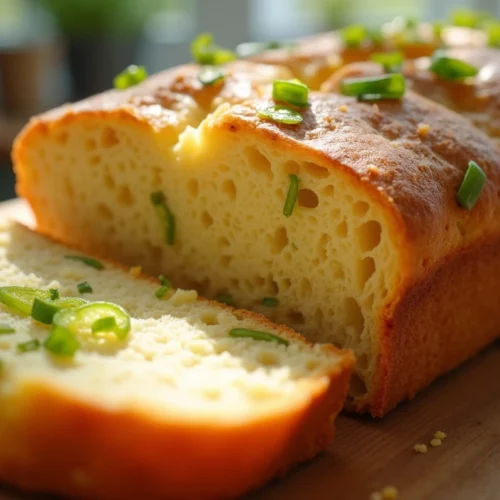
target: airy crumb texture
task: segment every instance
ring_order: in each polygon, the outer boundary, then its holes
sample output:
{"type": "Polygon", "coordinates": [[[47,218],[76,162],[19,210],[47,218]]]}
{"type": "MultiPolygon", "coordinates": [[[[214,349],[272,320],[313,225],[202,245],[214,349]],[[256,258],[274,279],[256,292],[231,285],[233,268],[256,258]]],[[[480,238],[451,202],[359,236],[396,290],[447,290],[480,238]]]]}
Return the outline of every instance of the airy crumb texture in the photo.
{"type": "Polygon", "coordinates": [[[159,280],[137,277],[103,260],[103,271],[64,257],[77,253],[17,225],[10,229],[0,228],[0,285],[57,289],[62,297],[76,295],[76,284],[83,279],[92,285],[93,294],[84,296],[92,301],[107,301],[123,306],[131,315],[131,332],[123,342],[112,336],[78,335],[81,346],[72,360],[51,356],[44,348],[20,354],[17,345],[36,340],[42,345],[50,329],[0,304],[0,323],[14,327],[15,333],[2,335],[0,357],[3,367],[0,377],[0,480],[27,488],[60,493],[77,498],[164,499],[231,498],[261,484],[294,463],[313,456],[330,443],[333,433],[332,421],[342,406],[353,357],[330,346],[310,345],[292,330],[274,325],[261,316],[199,299],[196,292],[176,289],[160,300],[155,295],[159,280]],[[233,327],[269,332],[288,341],[289,345],[232,337],[228,334],[233,327]]]}
{"type": "Polygon", "coordinates": [[[418,443],[414,445],[414,451],[418,453],[427,453],[428,449],[426,444],[420,443],[418,443]]]}
{"type": "Polygon", "coordinates": [[[442,440],[440,439],[435,438],[430,441],[430,445],[433,447],[438,447],[442,445],[442,440]]]}

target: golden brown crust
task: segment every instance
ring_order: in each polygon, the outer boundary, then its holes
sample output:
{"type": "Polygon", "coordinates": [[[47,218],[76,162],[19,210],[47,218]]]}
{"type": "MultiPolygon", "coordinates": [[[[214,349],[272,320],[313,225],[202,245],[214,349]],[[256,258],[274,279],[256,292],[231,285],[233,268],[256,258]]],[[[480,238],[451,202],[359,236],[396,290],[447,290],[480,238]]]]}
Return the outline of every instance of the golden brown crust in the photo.
{"type": "Polygon", "coordinates": [[[0,398],[0,479],[25,490],[53,492],[77,498],[136,500],[142,498],[168,500],[218,500],[236,497],[263,484],[275,475],[284,473],[294,464],[312,457],[327,446],[333,436],[333,419],[340,410],[347,389],[352,359],[347,355],[329,376],[310,389],[311,399],[298,408],[242,425],[197,424],[180,421],[163,422],[141,413],[113,411],[91,405],[36,381],[27,384],[12,398],[0,398]]]}

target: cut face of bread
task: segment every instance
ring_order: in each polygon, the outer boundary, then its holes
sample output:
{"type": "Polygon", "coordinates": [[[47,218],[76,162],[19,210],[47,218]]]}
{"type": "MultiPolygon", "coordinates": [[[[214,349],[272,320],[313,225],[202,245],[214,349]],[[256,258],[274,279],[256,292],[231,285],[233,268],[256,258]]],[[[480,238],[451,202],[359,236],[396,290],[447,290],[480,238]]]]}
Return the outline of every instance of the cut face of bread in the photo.
{"type": "Polygon", "coordinates": [[[21,353],[17,345],[34,340],[44,343],[50,329],[0,304],[0,324],[14,328],[16,332],[0,336],[0,480],[32,490],[50,491],[81,498],[221,499],[232,498],[258,486],[295,463],[313,456],[328,444],[333,434],[333,420],[342,405],[353,360],[351,353],[338,351],[331,346],[311,346],[290,329],[276,326],[260,316],[201,300],[194,291],[172,290],[161,300],[154,295],[159,283],[105,263],[102,271],[64,257],[76,253],[20,226],[0,231],[0,286],[19,286],[58,290],[61,296],[78,296],[77,283],[87,280],[94,292],[83,296],[92,301],[110,301],[125,308],[133,319],[129,337],[121,342],[109,337],[80,337],[81,349],[71,359],[54,356],[44,349],[21,353]],[[288,341],[289,345],[228,336],[228,332],[235,327],[268,332],[288,341]]]}
{"type": "MultiPolygon", "coordinates": [[[[263,97],[270,86],[258,87],[251,98],[239,101],[220,97],[233,80],[227,80],[209,107],[215,110],[195,126],[186,126],[175,145],[166,147],[162,138],[167,121],[152,118],[138,105],[131,105],[127,94],[111,94],[116,108],[109,110],[105,103],[90,111],[79,111],[85,102],[68,111],[35,119],[18,139],[14,152],[19,192],[31,202],[41,230],[73,245],[135,265],[140,264],[153,273],[164,272],[179,286],[192,286],[211,297],[229,293],[240,307],[252,308],[298,329],[312,339],[352,348],[358,360],[350,393],[350,408],[380,416],[495,338],[499,329],[492,323],[484,328],[472,323],[478,307],[495,319],[498,314],[490,296],[479,295],[460,281],[468,274],[445,278],[447,270],[485,239],[490,241],[500,233],[497,197],[500,169],[499,157],[492,143],[465,119],[409,92],[403,100],[361,104],[354,99],[326,93],[311,93],[303,124],[293,127],[259,119],[257,110],[271,102],[263,97]],[[474,160],[487,172],[487,182],[473,211],[468,212],[457,205],[456,195],[469,161],[474,160]],[[150,198],[161,191],[175,220],[175,239],[167,243],[164,224],[150,198]],[[289,218],[283,214],[292,173],[300,178],[297,201],[289,218]],[[450,310],[453,279],[464,303],[456,313],[450,310]],[[261,303],[266,296],[278,299],[272,308],[261,303]],[[420,134],[422,124],[428,125],[430,134],[420,134]],[[111,135],[116,139],[111,144],[105,139],[111,135]]],[[[151,82],[133,91],[142,99],[156,98],[151,82]]],[[[171,76],[155,77],[158,89],[172,88],[171,76]]],[[[498,265],[492,252],[489,269],[498,265]]],[[[182,92],[193,93],[186,84],[182,92]]]]}

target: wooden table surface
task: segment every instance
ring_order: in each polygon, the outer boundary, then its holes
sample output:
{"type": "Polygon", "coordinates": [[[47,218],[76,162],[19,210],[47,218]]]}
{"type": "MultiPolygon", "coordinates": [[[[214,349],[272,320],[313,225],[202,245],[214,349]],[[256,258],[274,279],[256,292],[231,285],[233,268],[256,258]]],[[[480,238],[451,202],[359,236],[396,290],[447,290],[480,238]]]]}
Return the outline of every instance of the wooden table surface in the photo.
{"type": "MultiPolygon", "coordinates": [[[[436,382],[413,401],[402,405],[381,421],[344,415],[338,417],[336,441],[327,452],[308,463],[297,468],[285,478],[274,482],[264,489],[249,496],[246,500],[370,500],[371,493],[389,485],[397,486],[399,493],[398,500],[500,500],[500,344],[497,343],[459,369],[436,382]],[[428,443],[437,430],[445,431],[449,435],[441,447],[431,448],[425,455],[413,452],[414,443],[428,443]]],[[[30,213],[21,202],[8,202],[0,205],[0,216],[8,215],[30,221],[30,213]]],[[[7,489],[0,489],[0,500],[25,500],[34,496],[25,496],[7,489]]]]}

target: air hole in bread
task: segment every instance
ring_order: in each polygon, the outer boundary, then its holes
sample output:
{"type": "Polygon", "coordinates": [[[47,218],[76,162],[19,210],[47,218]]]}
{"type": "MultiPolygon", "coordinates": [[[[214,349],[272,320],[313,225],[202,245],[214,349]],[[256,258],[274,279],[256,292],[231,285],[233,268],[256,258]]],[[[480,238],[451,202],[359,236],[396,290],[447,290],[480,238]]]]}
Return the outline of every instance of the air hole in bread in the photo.
{"type": "Polygon", "coordinates": [[[300,285],[300,291],[303,296],[308,297],[312,292],[312,285],[311,281],[307,278],[303,277],[301,280],[300,285]]]}
{"type": "Polygon", "coordinates": [[[285,163],[283,167],[285,174],[293,174],[298,175],[300,171],[300,165],[296,162],[292,160],[290,160],[285,163]]]}
{"type": "Polygon", "coordinates": [[[291,281],[289,278],[285,278],[281,280],[281,288],[285,290],[289,289],[291,286],[291,281]]]}
{"type": "Polygon", "coordinates": [[[69,198],[69,199],[73,199],[75,195],[75,192],[71,183],[69,179],[66,178],[64,181],[64,188],[66,193],[69,198]]]}
{"type": "Polygon", "coordinates": [[[101,138],[101,144],[103,148],[110,148],[115,146],[119,144],[120,142],[117,133],[113,128],[109,127],[105,127],[102,131],[101,138]]]}
{"type": "Polygon", "coordinates": [[[63,131],[63,132],[58,133],[55,137],[56,142],[61,145],[65,145],[67,142],[69,137],[67,132],[63,131]]]}
{"type": "Polygon", "coordinates": [[[350,388],[349,393],[352,398],[360,397],[367,393],[367,388],[365,382],[358,373],[354,373],[351,378],[350,384],[350,388]]]}
{"type": "Polygon", "coordinates": [[[289,242],[286,228],[280,225],[275,231],[273,236],[268,238],[270,241],[271,250],[273,254],[277,254],[281,253],[283,249],[287,246],[289,242]]]}
{"type": "Polygon", "coordinates": [[[318,255],[321,261],[326,261],[327,259],[327,248],[331,241],[331,237],[330,234],[324,233],[320,237],[318,245],[318,255]]]}
{"type": "Polygon", "coordinates": [[[200,320],[205,324],[211,326],[219,324],[218,318],[215,314],[210,312],[206,312],[201,315],[200,320]]]}
{"type": "Polygon", "coordinates": [[[370,207],[369,204],[363,201],[359,201],[354,203],[353,208],[353,213],[355,216],[362,217],[366,215],[367,214],[370,207]]]}
{"type": "Polygon", "coordinates": [[[219,171],[224,173],[229,171],[230,169],[230,167],[226,164],[219,164],[216,170],[216,171],[219,170],[219,171]]]}
{"type": "Polygon", "coordinates": [[[369,359],[366,353],[360,353],[356,358],[358,368],[363,371],[367,370],[369,367],[369,359]]]}
{"type": "Polygon", "coordinates": [[[88,152],[92,152],[93,151],[97,148],[97,144],[96,140],[92,137],[90,137],[86,139],[84,143],[84,147],[88,152]]]}
{"type": "Polygon", "coordinates": [[[113,219],[113,214],[109,207],[103,203],[99,203],[97,206],[97,212],[99,217],[103,219],[108,221],[113,219]]]}
{"type": "Polygon", "coordinates": [[[366,257],[359,262],[357,271],[358,283],[359,288],[363,289],[367,281],[368,281],[375,271],[376,267],[374,259],[371,257],[366,257]]]}
{"type": "Polygon", "coordinates": [[[96,166],[100,164],[102,160],[101,156],[99,155],[92,155],[89,160],[89,164],[92,166],[96,166]]]}
{"type": "Polygon", "coordinates": [[[372,250],[378,246],[381,240],[381,233],[382,229],[380,223],[372,220],[365,223],[356,229],[356,236],[360,250],[363,252],[366,252],[372,250]]]}
{"type": "Polygon", "coordinates": [[[322,195],[326,197],[330,197],[334,196],[335,190],[334,186],[332,185],[326,185],[322,190],[322,195]]]}
{"type": "Polygon", "coordinates": [[[344,268],[343,267],[341,263],[335,260],[331,260],[331,264],[333,272],[333,277],[338,280],[344,280],[345,276],[344,268]]]}
{"type": "Polygon", "coordinates": [[[201,219],[204,227],[207,228],[213,225],[214,220],[213,219],[211,215],[205,210],[206,211],[203,211],[201,219]]]}
{"type": "Polygon", "coordinates": [[[289,321],[290,321],[292,325],[300,325],[304,324],[305,320],[304,315],[300,312],[295,310],[291,310],[287,312],[287,317],[289,321]]]}
{"type": "Polygon", "coordinates": [[[154,245],[148,244],[147,247],[148,253],[149,255],[149,259],[154,262],[161,262],[163,255],[163,250],[161,247],[154,245]]]}
{"type": "Polygon", "coordinates": [[[305,162],[302,164],[304,169],[313,177],[320,178],[325,178],[329,176],[330,175],[329,171],[325,168],[310,162],[305,162]]]}
{"type": "Polygon", "coordinates": [[[107,189],[114,190],[116,186],[116,184],[113,177],[108,173],[107,172],[104,176],[104,183],[107,189]]]}
{"type": "Polygon", "coordinates": [[[272,170],[271,163],[267,157],[263,154],[255,147],[248,147],[243,151],[248,160],[248,165],[255,170],[259,172],[265,173],[271,180],[273,176],[272,170]]]}
{"type": "Polygon", "coordinates": [[[228,195],[228,196],[231,200],[235,200],[237,189],[236,191],[236,186],[233,180],[229,179],[223,182],[222,187],[222,191],[228,195]]]}
{"type": "Polygon", "coordinates": [[[187,189],[188,193],[191,197],[195,198],[198,196],[199,190],[199,183],[197,179],[189,179],[187,183],[187,189]]]}
{"type": "Polygon", "coordinates": [[[344,305],[343,310],[345,319],[345,323],[349,328],[350,326],[359,337],[364,329],[365,320],[360,307],[356,299],[352,297],[347,297],[344,301],[344,305]]]}
{"type": "Polygon", "coordinates": [[[221,265],[226,268],[230,266],[232,260],[232,256],[226,255],[222,255],[220,258],[221,265]]]}
{"type": "Polygon", "coordinates": [[[299,206],[307,208],[316,208],[319,202],[317,194],[313,191],[309,189],[301,189],[298,193],[298,202],[299,206]]]}
{"type": "Polygon", "coordinates": [[[220,236],[217,241],[217,246],[220,248],[230,247],[230,242],[228,238],[225,236],[220,236]]]}
{"type": "Polygon", "coordinates": [[[348,232],[348,226],[345,220],[344,222],[339,223],[336,228],[336,235],[343,238],[347,236],[348,232]]]}
{"type": "Polygon", "coordinates": [[[134,204],[135,200],[133,195],[129,187],[127,186],[122,186],[119,191],[117,199],[119,204],[123,206],[131,206],[134,204]]]}

